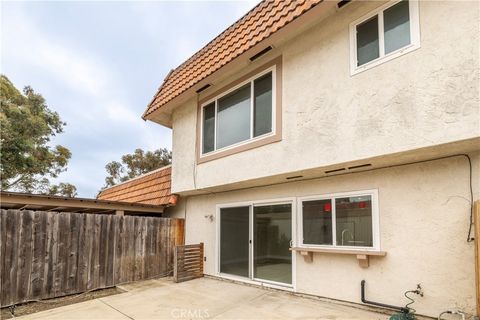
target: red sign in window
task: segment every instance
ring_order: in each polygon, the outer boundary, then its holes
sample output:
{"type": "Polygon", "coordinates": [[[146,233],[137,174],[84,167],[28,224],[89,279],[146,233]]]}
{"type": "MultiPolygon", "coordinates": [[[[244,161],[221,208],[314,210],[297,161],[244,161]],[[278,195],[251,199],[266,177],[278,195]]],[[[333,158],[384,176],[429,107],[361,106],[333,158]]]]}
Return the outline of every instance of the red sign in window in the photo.
{"type": "Polygon", "coordinates": [[[324,209],[323,207],[324,212],[331,212],[332,208],[331,203],[327,203],[325,204],[324,205],[324,209]]]}

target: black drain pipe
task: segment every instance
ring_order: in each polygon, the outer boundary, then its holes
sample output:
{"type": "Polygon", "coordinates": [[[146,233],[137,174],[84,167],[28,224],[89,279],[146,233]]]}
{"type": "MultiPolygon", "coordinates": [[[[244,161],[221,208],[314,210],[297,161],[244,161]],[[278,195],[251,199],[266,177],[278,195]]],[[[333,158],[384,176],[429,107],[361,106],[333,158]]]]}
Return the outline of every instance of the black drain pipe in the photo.
{"type": "Polygon", "coordinates": [[[409,313],[409,309],[408,308],[390,305],[366,300],[365,295],[365,285],[366,281],[362,279],[361,284],[361,300],[363,303],[378,306],[388,308],[401,311],[403,313],[409,313]]]}

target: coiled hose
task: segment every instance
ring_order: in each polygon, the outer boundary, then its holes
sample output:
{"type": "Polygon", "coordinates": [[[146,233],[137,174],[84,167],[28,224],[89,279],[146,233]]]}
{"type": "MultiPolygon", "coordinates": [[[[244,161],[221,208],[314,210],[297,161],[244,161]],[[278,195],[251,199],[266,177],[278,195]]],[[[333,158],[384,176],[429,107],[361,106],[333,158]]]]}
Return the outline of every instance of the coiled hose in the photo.
{"type": "Polygon", "coordinates": [[[416,309],[410,307],[415,301],[414,299],[408,296],[409,293],[418,294],[419,294],[419,290],[409,290],[404,293],[404,295],[410,302],[405,305],[405,308],[409,310],[409,312],[413,314],[416,313],[416,309]]]}
{"type": "Polygon", "coordinates": [[[466,318],[466,314],[463,312],[459,310],[448,310],[440,313],[438,317],[438,320],[443,320],[441,319],[442,315],[447,314],[453,314],[460,315],[462,319],[463,320],[467,319],[466,318]]]}

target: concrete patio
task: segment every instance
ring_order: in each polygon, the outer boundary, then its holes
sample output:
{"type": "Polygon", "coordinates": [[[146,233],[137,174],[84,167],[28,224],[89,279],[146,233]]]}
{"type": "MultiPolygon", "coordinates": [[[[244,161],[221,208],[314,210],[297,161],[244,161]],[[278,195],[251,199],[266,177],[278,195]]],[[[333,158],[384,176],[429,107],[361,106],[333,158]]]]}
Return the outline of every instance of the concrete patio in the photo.
{"type": "Polygon", "coordinates": [[[356,307],[312,298],[296,296],[287,292],[272,290],[208,278],[202,278],[177,284],[169,279],[163,278],[155,280],[144,281],[130,284],[123,287],[127,292],[45,311],[21,317],[21,319],[87,319],[91,320],[102,319],[249,319],[388,319],[388,315],[375,312],[363,306],[356,307]]]}

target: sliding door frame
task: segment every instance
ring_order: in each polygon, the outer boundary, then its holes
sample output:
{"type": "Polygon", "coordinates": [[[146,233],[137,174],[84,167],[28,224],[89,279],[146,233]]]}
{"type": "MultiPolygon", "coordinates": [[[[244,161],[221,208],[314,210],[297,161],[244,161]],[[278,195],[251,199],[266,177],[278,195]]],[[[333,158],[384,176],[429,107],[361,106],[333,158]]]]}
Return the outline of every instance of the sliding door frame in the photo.
{"type": "Polygon", "coordinates": [[[248,201],[220,204],[216,205],[215,222],[216,226],[215,243],[215,274],[222,278],[254,284],[296,292],[296,255],[294,251],[291,252],[292,256],[292,283],[288,284],[254,278],[253,270],[254,258],[254,218],[253,207],[258,206],[290,204],[291,206],[291,217],[292,247],[296,247],[297,229],[296,225],[297,213],[297,202],[295,197],[290,197],[288,198],[266,199],[264,200],[248,201]],[[220,243],[221,209],[225,208],[240,207],[249,206],[249,278],[223,273],[220,272],[220,243]]]}

